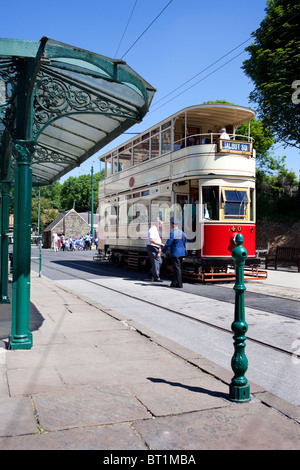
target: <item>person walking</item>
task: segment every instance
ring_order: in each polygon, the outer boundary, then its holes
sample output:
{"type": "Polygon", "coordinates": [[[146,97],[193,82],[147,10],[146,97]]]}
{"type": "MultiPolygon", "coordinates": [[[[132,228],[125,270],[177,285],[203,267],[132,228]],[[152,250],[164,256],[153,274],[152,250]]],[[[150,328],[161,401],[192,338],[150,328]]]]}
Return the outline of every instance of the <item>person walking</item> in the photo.
{"type": "Polygon", "coordinates": [[[171,229],[170,236],[162,250],[164,254],[170,248],[170,254],[172,262],[173,270],[173,274],[172,281],[169,287],[174,287],[183,288],[182,279],[181,266],[182,260],[185,256],[187,239],[184,232],[178,228],[178,224],[174,217],[171,217],[170,222],[171,229]]]}
{"type": "Polygon", "coordinates": [[[54,252],[58,252],[58,235],[55,233],[53,233],[53,246],[54,252]]]}
{"type": "Polygon", "coordinates": [[[155,282],[162,282],[160,279],[160,270],[162,262],[161,255],[161,248],[163,245],[160,234],[162,227],[163,223],[159,218],[155,225],[151,226],[148,232],[147,250],[150,260],[151,266],[151,270],[152,278],[146,279],[155,282]]]}

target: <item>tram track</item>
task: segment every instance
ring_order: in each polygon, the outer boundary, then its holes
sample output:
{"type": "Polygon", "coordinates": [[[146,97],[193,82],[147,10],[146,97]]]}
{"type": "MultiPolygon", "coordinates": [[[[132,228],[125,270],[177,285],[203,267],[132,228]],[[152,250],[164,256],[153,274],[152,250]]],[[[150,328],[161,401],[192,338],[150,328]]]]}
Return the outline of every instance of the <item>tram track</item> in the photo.
{"type": "MultiPolygon", "coordinates": [[[[129,293],[124,292],[94,281],[91,279],[87,279],[83,276],[79,276],[78,274],[72,274],[72,277],[76,278],[103,288],[112,292],[120,294],[124,296],[147,304],[168,311],[168,312],[197,323],[202,324],[209,327],[227,334],[233,335],[233,331],[229,329],[192,316],[169,307],[163,306],[159,306],[150,300],[141,298],[136,296],[129,293]]],[[[265,342],[252,337],[247,335],[247,341],[248,341],[289,356],[293,356],[294,352],[287,350],[265,342]]],[[[56,266],[54,267],[47,264],[47,268],[64,274],[70,274],[69,270],[64,270],[56,266]]],[[[77,260],[73,258],[72,261],[72,269],[76,269],[74,265],[80,266],[84,265],[77,260]]],[[[234,305],[234,302],[226,300],[218,300],[221,302],[229,303],[234,305]]],[[[110,274],[110,271],[106,270],[106,272],[110,274]]],[[[38,261],[33,260],[34,264],[38,261]]],[[[99,275],[99,271],[95,269],[98,273],[99,275]]]]}

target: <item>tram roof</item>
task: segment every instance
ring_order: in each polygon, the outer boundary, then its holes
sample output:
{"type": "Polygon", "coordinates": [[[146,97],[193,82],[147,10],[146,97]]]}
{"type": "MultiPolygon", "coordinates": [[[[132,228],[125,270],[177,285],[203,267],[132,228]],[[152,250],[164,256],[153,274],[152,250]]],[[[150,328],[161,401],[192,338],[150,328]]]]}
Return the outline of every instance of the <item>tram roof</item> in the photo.
{"type": "Polygon", "coordinates": [[[204,121],[208,124],[216,126],[220,126],[228,124],[235,126],[237,126],[243,123],[248,122],[254,118],[256,113],[251,108],[235,105],[223,104],[219,104],[203,104],[185,108],[178,112],[173,115],[166,120],[177,117],[183,114],[187,113],[187,116],[191,119],[195,118],[204,121]]]}
{"type": "MultiPolygon", "coordinates": [[[[188,121],[193,123],[198,122],[205,122],[208,126],[215,127],[219,127],[228,125],[237,126],[243,123],[251,121],[255,116],[256,112],[250,108],[236,105],[213,103],[215,104],[204,104],[192,106],[184,108],[147,129],[139,134],[140,136],[160,126],[162,126],[169,121],[184,118],[186,114],[188,121]]],[[[118,148],[122,147],[128,143],[137,139],[137,135],[99,157],[102,161],[105,159],[106,155],[111,153],[118,148]]]]}
{"type": "Polygon", "coordinates": [[[133,125],[141,121],[148,111],[155,89],[127,65],[124,61],[113,59],[44,37],[39,42],[13,39],[0,38],[0,181],[10,180],[11,169],[16,163],[14,148],[16,140],[30,140],[36,145],[32,160],[33,182],[40,185],[50,184],[79,165],[133,125]]]}

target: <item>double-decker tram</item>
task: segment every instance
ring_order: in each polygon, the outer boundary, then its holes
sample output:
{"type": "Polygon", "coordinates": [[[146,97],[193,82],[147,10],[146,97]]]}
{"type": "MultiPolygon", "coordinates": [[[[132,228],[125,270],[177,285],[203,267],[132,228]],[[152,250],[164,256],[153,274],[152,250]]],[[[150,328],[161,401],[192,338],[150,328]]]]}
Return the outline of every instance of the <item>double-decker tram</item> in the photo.
{"type": "MultiPolygon", "coordinates": [[[[223,104],[204,104],[183,109],[100,157],[101,166],[105,165],[105,179],[99,182],[99,198],[98,257],[106,257],[115,263],[137,268],[146,267],[149,262],[146,247],[149,227],[159,218],[163,221],[162,236],[163,243],[168,239],[170,231],[170,217],[174,217],[179,226],[186,234],[188,240],[186,255],[182,267],[183,277],[204,281],[225,280],[233,279],[234,275],[231,252],[235,244],[234,240],[237,233],[242,233],[248,254],[245,264],[246,278],[265,278],[267,273],[259,270],[260,261],[255,254],[255,151],[251,134],[251,121],[256,114],[252,109],[240,106],[223,104]],[[247,122],[247,135],[237,134],[237,127],[247,122]]],[[[166,256],[163,267],[167,272],[171,263],[166,256]]]]}

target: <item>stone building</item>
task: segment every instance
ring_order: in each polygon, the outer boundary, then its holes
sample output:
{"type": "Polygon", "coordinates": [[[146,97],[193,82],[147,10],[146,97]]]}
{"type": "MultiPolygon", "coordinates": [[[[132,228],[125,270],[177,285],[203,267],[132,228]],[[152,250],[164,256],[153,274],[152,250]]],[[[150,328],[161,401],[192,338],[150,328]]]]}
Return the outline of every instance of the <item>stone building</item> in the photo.
{"type": "Polygon", "coordinates": [[[63,235],[66,237],[72,236],[73,237],[77,237],[84,236],[90,232],[90,225],[73,209],[66,212],[62,212],[48,227],[46,227],[42,233],[42,238],[43,248],[53,248],[53,234],[55,233],[59,236],[63,235]]]}

